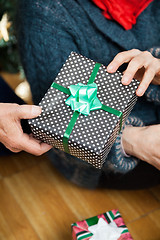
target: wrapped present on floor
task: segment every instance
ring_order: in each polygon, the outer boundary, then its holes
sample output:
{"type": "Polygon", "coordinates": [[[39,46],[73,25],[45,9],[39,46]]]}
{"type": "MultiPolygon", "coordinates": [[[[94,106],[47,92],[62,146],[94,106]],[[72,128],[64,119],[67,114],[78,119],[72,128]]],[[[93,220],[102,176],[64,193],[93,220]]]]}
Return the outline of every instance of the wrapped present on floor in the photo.
{"type": "Polygon", "coordinates": [[[70,154],[88,162],[97,168],[101,168],[126,118],[129,114],[135,103],[137,98],[135,92],[138,86],[138,81],[133,79],[130,85],[124,86],[121,82],[122,74],[118,72],[112,74],[108,73],[105,66],[92,60],[73,52],[72,52],[60,71],[55,80],[43,98],[39,105],[42,107],[42,112],[40,116],[35,119],[28,120],[35,137],[49,144],[70,154]]]}
{"type": "Polygon", "coordinates": [[[133,240],[130,233],[129,233],[128,229],[124,223],[124,222],[118,210],[114,210],[107,212],[94,217],[89,218],[85,220],[77,222],[72,224],[72,240],[106,240],[104,239],[111,240],[133,240]]]}

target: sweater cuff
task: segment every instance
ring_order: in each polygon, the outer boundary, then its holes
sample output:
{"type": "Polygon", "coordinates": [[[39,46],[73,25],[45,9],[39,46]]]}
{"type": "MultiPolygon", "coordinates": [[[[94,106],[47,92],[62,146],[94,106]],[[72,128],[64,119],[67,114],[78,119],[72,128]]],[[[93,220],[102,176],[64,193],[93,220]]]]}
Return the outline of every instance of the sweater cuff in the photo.
{"type": "MultiPolygon", "coordinates": [[[[121,138],[121,144],[120,142],[121,146],[121,150],[122,156],[126,157],[130,157],[130,155],[129,155],[125,152],[123,144],[122,137],[121,138]]],[[[130,125],[130,127],[131,127],[131,126],[130,125]]]]}
{"type": "Polygon", "coordinates": [[[154,102],[160,104],[160,87],[159,85],[155,85],[151,84],[150,85],[146,91],[145,94],[147,101],[152,102],[154,102]]]}
{"type": "Polygon", "coordinates": [[[160,58],[160,47],[151,47],[153,48],[149,48],[148,50],[154,57],[159,58],[160,58]]]}
{"type": "Polygon", "coordinates": [[[140,119],[136,117],[128,117],[123,127],[121,132],[120,133],[120,140],[121,152],[122,156],[127,157],[132,157],[126,153],[123,146],[122,137],[123,132],[126,126],[130,127],[137,126],[141,127],[144,126],[144,125],[141,119],[140,119]]]}
{"type": "Polygon", "coordinates": [[[122,136],[124,128],[128,126],[135,126],[140,127],[144,126],[142,120],[136,117],[133,117],[129,116],[126,121],[120,133],[116,139],[115,143],[113,145],[104,165],[104,168],[106,168],[111,171],[122,173],[125,173],[135,168],[139,161],[138,159],[132,156],[126,155],[126,154],[121,143],[122,143],[122,136]]]}

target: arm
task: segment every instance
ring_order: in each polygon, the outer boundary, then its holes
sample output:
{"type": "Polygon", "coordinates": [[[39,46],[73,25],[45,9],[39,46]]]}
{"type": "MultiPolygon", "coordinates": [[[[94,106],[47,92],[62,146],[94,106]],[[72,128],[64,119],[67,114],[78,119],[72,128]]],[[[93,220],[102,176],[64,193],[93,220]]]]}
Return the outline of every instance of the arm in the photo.
{"type": "MultiPolygon", "coordinates": [[[[154,85],[150,86],[146,93],[146,97],[147,95],[150,99],[158,101],[158,97],[156,97],[160,95],[160,61],[157,57],[152,56],[150,52],[142,52],[136,49],[124,52],[118,54],[109,65],[107,69],[109,72],[113,72],[117,70],[119,66],[125,62],[129,63],[127,68],[124,73],[122,80],[122,84],[128,85],[134,77],[141,81],[141,82],[137,91],[137,96],[142,96],[148,87],[151,82],[154,84],[158,84],[158,86],[154,85]]],[[[125,127],[123,131],[122,137],[122,141],[125,152],[130,155],[147,162],[152,165],[159,169],[160,169],[160,156],[159,151],[160,143],[159,145],[160,139],[160,125],[152,125],[154,126],[136,127],[125,127]]]]}

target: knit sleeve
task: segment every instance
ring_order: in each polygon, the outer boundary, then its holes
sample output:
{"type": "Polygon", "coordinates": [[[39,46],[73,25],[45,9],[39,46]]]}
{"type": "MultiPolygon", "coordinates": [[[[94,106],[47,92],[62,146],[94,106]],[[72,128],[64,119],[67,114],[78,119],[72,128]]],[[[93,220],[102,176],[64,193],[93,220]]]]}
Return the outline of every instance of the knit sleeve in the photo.
{"type": "Polygon", "coordinates": [[[140,160],[132,156],[130,156],[126,157],[123,152],[121,141],[124,128],[128,126],[132,127],[133,126],[141,127],[144,126],[143,122],[140,118],[133,116],[129,116],[126,121],[122,129],[122,130],[116,139],[116,140],[112,147],[110,152],[109,153],[105,162],[104,167],[106,170],[107,171],[111,171],[117,173],[126,173],[129,171],[133,170],[137,165],[139,161],[140,160]]]}
{"type": "Polygon", "coordinates": [[[69,18],[66,10],[63,6],[60,1],[56,0],[52,1],[48,0],[45,1],[41,0],[31,1],[33,0],[20,0],[19,4],[17,20],[18,36],[19,48],[21,59],[27,79],[30,84],[34,103],[38,103],[44,95],[47,90],[55,78],[71,51],[79,52],[77,41],[79,40],[79,34],[71,17],[69,18]]]}
{"type": "MultiPolygon", "coordinates": [[[[150,84],[150,85],[147,90],[146,89],[145,95],[148,101],[152,102],[156,102],[156,103],[160,104],[160,85],[156,85],[150,84]]],[[[153,47],[155,48],[150,48],[149,50],[153,56],[160,59],[160,47],[153,47]]]]}

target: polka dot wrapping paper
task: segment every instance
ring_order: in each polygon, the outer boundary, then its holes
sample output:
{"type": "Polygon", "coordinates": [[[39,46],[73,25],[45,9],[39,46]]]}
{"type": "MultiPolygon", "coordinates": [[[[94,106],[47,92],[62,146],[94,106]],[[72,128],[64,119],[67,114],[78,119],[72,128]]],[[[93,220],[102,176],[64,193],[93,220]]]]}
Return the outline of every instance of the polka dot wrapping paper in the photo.
{"type": "MultiPolygon", "coordinates": [[[[68,148],[70,154],[90,163],[97,168],[101,168],[120,130],[120,117],[101,109],[90,111],[89,115],[79,114],[68,140],[68,148]]],[[[54,147],[65,151],[63,140],[64,135],[68,125],[70,122],[74,112],[65,102],[69,95],[51,86],[39,104],[42,108],[42,112],[41,115],[34,119],[28,121],[31,127],[32,132],[36,138],[53,146],[54,147]]],[[[112,74],[108,73],[105,66],[101,65],[94,80],[98,87],[97,96],[101,103],[123,113],[122,124],[124,123],[126,118],[131,111],[137,99],[135,92],[138,86],[138,81],[134,79],[128,87],[121,84],[122,73],[118,72],[112,74]]],[[[76,53],[72,52],[57,76],[54,82],[68,89],[70,85],[75,85],[79,83],[87,85],[96,63],[94,61],[76,53]]]]}

